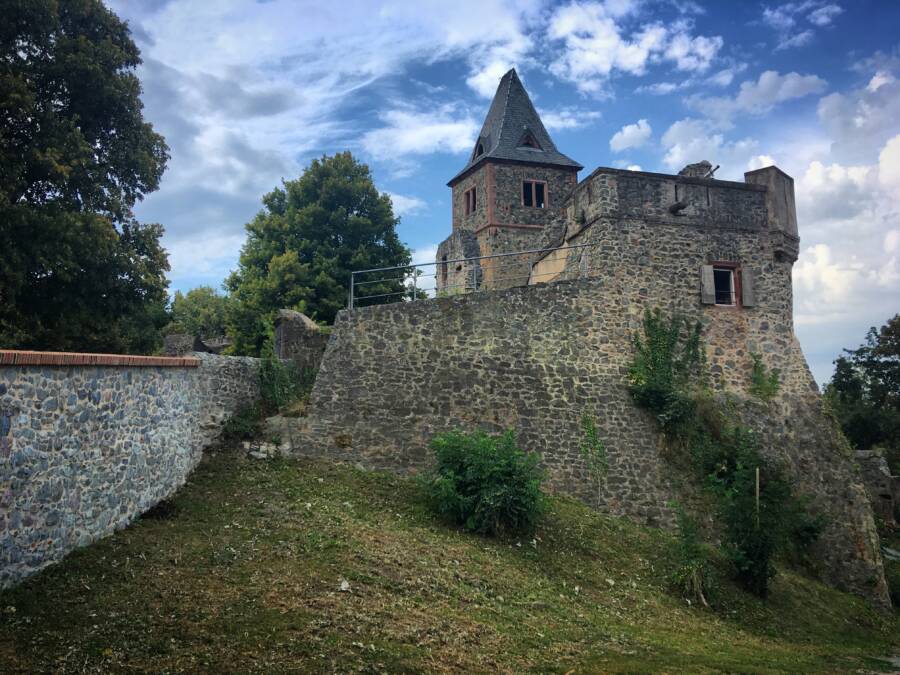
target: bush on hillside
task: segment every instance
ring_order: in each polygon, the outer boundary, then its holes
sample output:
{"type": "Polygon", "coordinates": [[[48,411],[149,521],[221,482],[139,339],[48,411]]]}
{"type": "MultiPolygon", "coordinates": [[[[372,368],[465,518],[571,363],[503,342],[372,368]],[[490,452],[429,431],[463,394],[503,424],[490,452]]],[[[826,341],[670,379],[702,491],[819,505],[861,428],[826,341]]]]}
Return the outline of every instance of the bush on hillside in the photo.
{"type": "Polygon", "coordinates": [[[539,458],[518,448],[512,430],[500,436],[490,436],[481,431],[472,433],[452,432],[435,436],[430,445],[436,456],[436,467],[425,483],[431,508],[445,519],[470,531],[488,535],[511,534],[526,532],[532,529],[543,512],[544,500],[540,486],[544,475],[538,464],[539,458]]]}

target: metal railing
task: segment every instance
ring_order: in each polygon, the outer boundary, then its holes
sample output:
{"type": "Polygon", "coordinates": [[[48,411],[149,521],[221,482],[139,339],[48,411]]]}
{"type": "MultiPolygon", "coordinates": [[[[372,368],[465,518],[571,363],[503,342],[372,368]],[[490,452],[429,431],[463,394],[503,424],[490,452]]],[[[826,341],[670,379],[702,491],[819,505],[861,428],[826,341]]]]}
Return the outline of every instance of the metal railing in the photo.
{"type": "Polygon", "coordinates": [[[596,246],[592,243],[578,245],[535,249],[490,255],[353,271],[351,276],[348,307],[352,309],[356,307],[394,302],[407,302],[443,296],[523,286],[560,275],[558,270],[535,274],[533,265],[541,254],[559,251],[566,252],[596,246]]]}

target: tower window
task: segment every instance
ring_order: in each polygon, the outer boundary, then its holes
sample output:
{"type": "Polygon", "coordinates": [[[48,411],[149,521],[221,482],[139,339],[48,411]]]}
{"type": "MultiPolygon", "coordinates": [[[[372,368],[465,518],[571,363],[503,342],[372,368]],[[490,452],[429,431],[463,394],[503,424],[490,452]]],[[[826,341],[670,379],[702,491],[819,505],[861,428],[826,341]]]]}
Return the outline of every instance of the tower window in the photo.
{"type": "Polygon", "coordinates": [[[713,273],[715,288],[715,304],[722,305],[732,306],[736,304],[736,299],[734,273],[734,268],[726,268],[714,267],[713,273]]]}
{"type": "Polygon", "coordinates": [[[526,131],[521,138],[517,146],[521,148],[526,148],[540,151],[542,149],[534,136],[530,131],[526,131]]]}
{"type": "Polygon", "coordinates": [[[546,208],[547,187],[545,182],[532,180],[523,181],[522,196],[522,204],[527,207],[546,208]]]}
{"type": "Polygon", "coordinates": [[[478,143],[476,148],[475,155],[476,158],[482,155],[484,152],[483,144],[482,143],[478,143]]]}
{"type": "Polygon", "coordinates": [[[465,215],[467,216],[475,212],[477,204],[476,201],[476,187],[473,187],[465,191],[464,195],[465,205],[465,215]]]}

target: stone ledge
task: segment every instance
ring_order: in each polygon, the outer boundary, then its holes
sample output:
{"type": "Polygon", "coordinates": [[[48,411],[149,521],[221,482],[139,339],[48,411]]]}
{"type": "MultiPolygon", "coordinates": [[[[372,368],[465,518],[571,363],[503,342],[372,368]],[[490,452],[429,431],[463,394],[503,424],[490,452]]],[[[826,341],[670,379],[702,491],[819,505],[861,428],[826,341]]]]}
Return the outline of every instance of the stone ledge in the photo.
{"type": "Polygon", "coordinates": [[[101,366],[152,367],[198,367],[200,363],[199,359],[192,357],[167,357],[67,352],[49,352],[18,350],[0,350],[0,366],[84,366],[88,365],[101,366]]]}

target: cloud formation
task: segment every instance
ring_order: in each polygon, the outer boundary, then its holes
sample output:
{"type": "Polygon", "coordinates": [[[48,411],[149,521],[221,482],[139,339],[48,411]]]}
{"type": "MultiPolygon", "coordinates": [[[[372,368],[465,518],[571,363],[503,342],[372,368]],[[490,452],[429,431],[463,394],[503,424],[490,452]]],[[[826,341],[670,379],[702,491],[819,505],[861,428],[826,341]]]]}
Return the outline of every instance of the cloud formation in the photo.
{"type": "Polygon", "coordinates": [[[583,93],[604,95],[610,76],[617,71],[634,75],[643,75],[652,62],[669,62],[682,72],[706,71],[725,42],[720,36],[693,35],[689,21],[677,20],[670,27],[654,21],[640,24],[638,28],[629,31],[622,20],[638,12],[639,3],[635,2],[575,2],[559,7],[553,12],[547,32],[550,39],[563,42],[563,53],[551,63],[550,69],[553,74],[572,83],[583,93]]]}
{"type": "Polygon", "coordinates": [[[638,148],[644,145],[650,138],[653,130],[646,119],[641,119],[636,123],[623,126],[619,131],[614,134],[609,143],[610,148],[615,152],[620,152],[626,149],[633,148],[638,148]]]}

